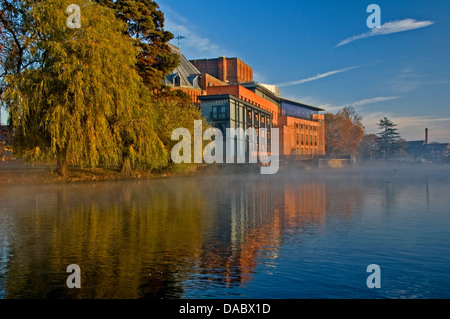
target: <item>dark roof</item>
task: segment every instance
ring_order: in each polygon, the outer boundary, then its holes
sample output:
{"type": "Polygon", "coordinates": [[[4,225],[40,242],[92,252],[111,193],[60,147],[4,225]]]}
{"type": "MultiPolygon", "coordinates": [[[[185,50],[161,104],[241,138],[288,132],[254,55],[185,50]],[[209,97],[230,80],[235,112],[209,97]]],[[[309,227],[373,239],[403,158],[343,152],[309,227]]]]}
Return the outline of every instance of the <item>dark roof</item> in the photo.
{"type": "Polygon", "coordinates": [[[196,67],[189,62],[176,46],[169,44],[171,50],[179,56],[180,60],[180,65],[176,68],[168,75],[165,77],[164,82],[165,85],[174,85],[174,81],[177,76],[180,80],[180,87],[185,87],[198,88],[198,85],[195,80],[201,73],[196,67]]]}
{"type": "Polygon", "coordinates": [[[450,144],[448,143],[427,143],[429,144],[425,144],[424,146],[426,149],[439,150],[445,150],[450,148],[450,144]]]}
{"type": "Polygon", "coordinates": [[[303,103],[294,100],[286,99],[288,98],[283,98],[281,97],[280,99],[281,103],[286,103],[297,106],[309,109],[311,110],[320,112],[321,111],[325,111],[324,109],[313,106],[303,103]]]}
{"type": "Polygon", "coordinates": [[[242,83],[238,84],[244,87],[249,89],[252,88],[256,88],[262,91],[269,96],[280,103],[284,103],[282,102],[288,103],[292,105],[309,109],[315,111],[319,112],[321,111],[325,111],[324,109],[313,106],[297,101],[281,97],[281,96],[276,94],[265,87],[259,83],[255,81],[251,81],[253,82],[242,83]]]}

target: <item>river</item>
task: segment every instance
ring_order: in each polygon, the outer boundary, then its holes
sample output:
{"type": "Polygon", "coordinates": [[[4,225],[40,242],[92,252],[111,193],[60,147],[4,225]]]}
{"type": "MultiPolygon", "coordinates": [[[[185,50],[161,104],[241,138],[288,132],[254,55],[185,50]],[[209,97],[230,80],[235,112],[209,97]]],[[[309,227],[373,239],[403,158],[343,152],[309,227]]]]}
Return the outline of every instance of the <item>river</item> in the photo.
{"type": "Polygon", "coordinates": [[[159,178],[151,180],[39,185],[5,186],[0,189],[0,298],[170,298],[287,298],[450,298],[450,166],[383,167],[324,170],[282,170],[277,175],[221,174],[187,177],[159,178]],[[68,277],[67,266],[77,264],[81,271],[81,288],[68,289],[66,282],[68,277]],[[366,281],[371,274],[366,268],[373,263],[379,266],[378,278],[381,288],[369,288],[366,281]]]}

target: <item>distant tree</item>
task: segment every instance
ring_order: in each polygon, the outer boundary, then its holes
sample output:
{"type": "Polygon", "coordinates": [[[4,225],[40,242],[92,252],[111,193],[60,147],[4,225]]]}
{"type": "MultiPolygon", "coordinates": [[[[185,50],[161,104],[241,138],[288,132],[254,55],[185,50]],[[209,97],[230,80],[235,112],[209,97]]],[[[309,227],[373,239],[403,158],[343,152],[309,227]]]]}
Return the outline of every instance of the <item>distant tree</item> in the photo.
{"type": "Polygon", "coordinates": [[[375,134],[368,134],[364,135],[361,141],[358,151],[359,158],[365,160],[370,160],[375,158],[379,151],[378,146],[378,136],[375,134]]]}
{"type": "Polygon", "coordinates": [[[396,128],[397,124],[393,123],[391,120],[384,116],[377,124],[380,131],[378,134],[378,146],[383,155],[383,158],[386,160],[394,155],[399,153],[405,146],[405,142],[400,138],[400,134],[396,128]]]}
{"type": "Polygon", "coordinates": [[[131,174],[131,166],[134,162],[154,169],[167,164],[167,154],[161,141],[155,133],[155,116],[149,93],[135,69],[137,52],[132,40],[126,34],[127,25],[116,20],[113,11],[87,0],[79,0],[78,3],[82,9],[82,29],[69,29],[66,24],[67,18],[64,10],[73,2],[69,0],[36,1],[28,1],[30,8],[24,21],[29,21],[29,29],[35,31],[38,36],[27,40],[31,57],[36,62],[20,72],[7,76],[7,89],[4,96],[10,112],[10,119],[14,134],[13,145],[15,153],[30,159],[41,158],[57,160],[58,172],[63,177],[68,176],[68,163],[86,166],[94,166],[101,164],[108,166],[122,166],[122,173],[131,174]]]}
{"type": "Polygon", "coordinates": [[[357,155],[359,145],[364,134],[364,127],[362,123],[362,116],[357,113],[353,107],[345,107],[336,114],[328,113],[325,114],[325,141],[326,153],[332,156],[336,156],[349,155],[353,156],[357,155]]]}

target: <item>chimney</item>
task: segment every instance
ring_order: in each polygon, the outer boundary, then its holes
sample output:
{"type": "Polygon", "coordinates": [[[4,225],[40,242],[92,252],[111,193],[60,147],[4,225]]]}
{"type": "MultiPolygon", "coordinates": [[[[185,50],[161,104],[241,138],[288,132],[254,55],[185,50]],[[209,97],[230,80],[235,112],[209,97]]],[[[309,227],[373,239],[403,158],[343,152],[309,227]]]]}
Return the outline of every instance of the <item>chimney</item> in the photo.
{"type": "Polygon", "coordinates": [[[424,144],[428,144],[428,128],[425,128],[425,139],[424,144]]]}

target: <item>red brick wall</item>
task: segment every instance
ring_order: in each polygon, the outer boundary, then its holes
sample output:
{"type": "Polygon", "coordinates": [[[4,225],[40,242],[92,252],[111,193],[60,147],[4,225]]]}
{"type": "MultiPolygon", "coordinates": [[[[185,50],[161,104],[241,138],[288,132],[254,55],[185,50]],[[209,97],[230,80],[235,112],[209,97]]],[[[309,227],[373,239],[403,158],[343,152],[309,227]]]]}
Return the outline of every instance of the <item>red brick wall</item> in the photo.
{"type": "Polygon", "coordinates": [[[221,86],[226,85],[226,83],[210,75],[210,74],[205,73],[200,75],[199,85],[202,90],[206,90],[208,86],[221,86]]]}
{"type": "Polygon", "coordinates": [[[216,78],[223,81],[233,84],[247,82],[251,82],[253,79],[253,72],[251,67],[239,59],[237,58],[233,58],[219,57],[221,58],[214,59],[194,60],[190,61],[199,71],[203,73],[207,73],[216,78]]]}
{"type": "Polygon", "coordinates": [[[306,158],[307,155],[317,156],[315,151],[317,148],[317,155],[325,155],[324,115],[319,114],[315,114],[312,121],[285,116],[279,117],[278,126],[280,130],[280,154],[288,156],[293,154],[293,150],[299,149],[298,155],[301,155],[301,149],[303,149],[303,154],[306,158]],[[301,135],[303,135],[303,145],[301,141],[301,135]],[[298,145],[297,142],[297,133],[298,135],[298,145]]]}

